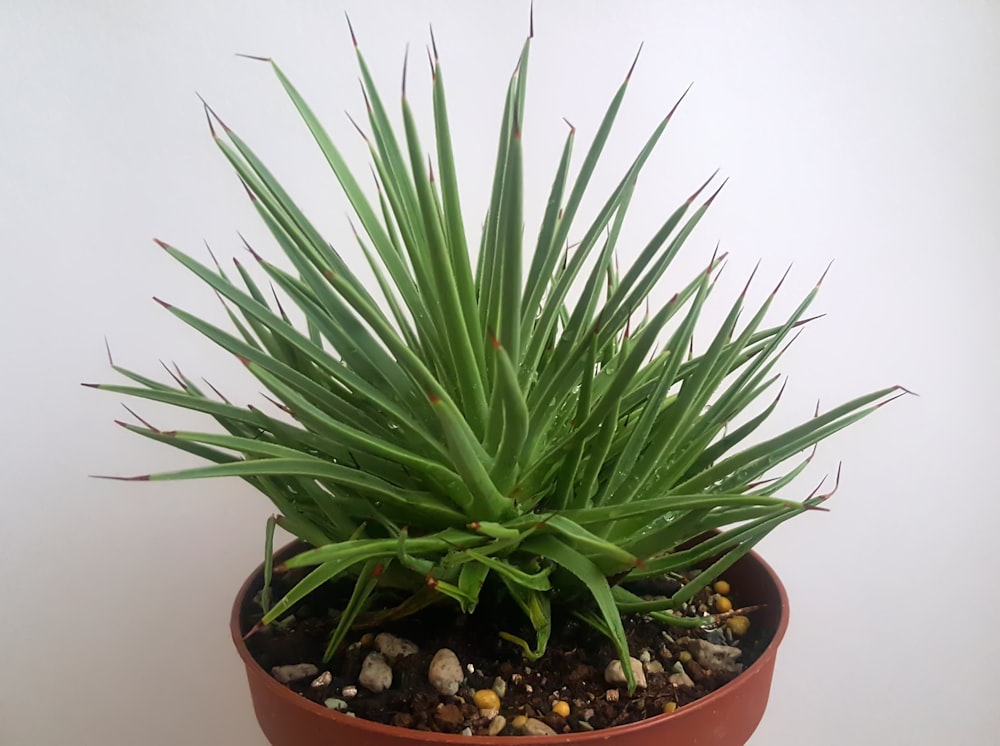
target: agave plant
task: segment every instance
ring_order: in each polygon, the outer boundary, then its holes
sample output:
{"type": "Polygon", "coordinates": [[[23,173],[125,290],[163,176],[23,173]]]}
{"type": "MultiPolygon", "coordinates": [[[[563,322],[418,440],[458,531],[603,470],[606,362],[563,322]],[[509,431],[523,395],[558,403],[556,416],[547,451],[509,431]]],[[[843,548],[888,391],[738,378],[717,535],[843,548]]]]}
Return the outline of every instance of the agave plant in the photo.
{"type": "MultiPolygon", "coordinates": [[[[902,393],[898,386],[867,393],[773,437],[748,444],[778,404],[776,362],[802,323],[816,288],[779,324],[767,320],[773,294],[743,322],[745,293],[739,296],[700,354],[693,354],[692,337],[724,257],[716,256],[663,306],[648,310],[649,296],[719,191],[697,204],[710,179],[668,217],[623,274],[616,266],[616,247],[638,176],[677,108],[670,108],[589,222],[577,214],[628,87],[631,70],[613,97],[575,177],[570,174],[576,130],[568,132],[537,236],[525,247],[522,136],[530,34],[506,91],[490,202],[476,252],[470,250],[450,133],[442,71],[435,47],[431,58],[435,155],[429,159],[403,87],[401,132],[393,125],[361,52],[357,52],[367,109],[367,142],[376,188],[366,193],[313,111],[276,63],[266,59],[327,161],[357,217],[356,240],[377,280],[378,290],[364,286],[339,250],[323,238],[252,148],[206,107],[211,133],[294,271],[286,271],[247,246],[274,293],[267,293],[238,260],[233,278],[160,240],[158,244],[220,296],[233,326],[231,332],[161,300],[170,312],[239,359],[268,392],[260,405],[235,405],[213,388],[209,394],[177,368],[165,384],[113,364],[133,385],[98,385],[100,389],[209,414],[222,428],[211,432],[164,431],[147,424],[122,424],[126,429],[206,459],[211,465],[133,478],[152,481],[239,476],[268,496],[280,513],[276,522],[312,547],[285,562],[285,568],[313,568],[282,599],[267,604],[262,624],[273,623],[318,587],[345,576],[356,583],[327,648],[330,657],[384,586],[412,592],[402,605],[377,609],[377,619],[390,620],[443,601],[472,613],[485,587],[519,605],[536,633],[533,642],[504,633],[532,659],[544,653],[555,602],[612,639],[623,661],[629,656],[621,615],[641,611],[674,626],[704,623],[673,613],[783,521],[820,506],[828,494],[793,501],[778,494],[805,468],[810,448],[902,393]],[[622,581],[679,572],[700,564],[708,568],[668,599],[646,602],[623,587],[622,581]],[[295,324],[279,298],[303,320],[295,324]]],[[[267,531],[268,557],[275,528],[272,518],[267,531]]]]}

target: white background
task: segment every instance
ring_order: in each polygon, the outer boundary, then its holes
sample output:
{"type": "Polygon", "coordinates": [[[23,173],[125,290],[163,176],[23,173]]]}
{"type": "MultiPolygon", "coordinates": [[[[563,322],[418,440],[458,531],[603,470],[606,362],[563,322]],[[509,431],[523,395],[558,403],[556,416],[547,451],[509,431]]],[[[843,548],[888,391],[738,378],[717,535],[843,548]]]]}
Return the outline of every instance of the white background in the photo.
{"type": "MultiPolygon", "coordinates": [[[[811,328],[782,364],[791,378],[778,425],[878,386],[900,383],[919,391],[822,446],[811,474],[788,494],[799,497],[843,459],[845,474],[830,515],[810,515],[780,529],[761,548],[786,581],[794,608],[768,711],[754,745],[996,744],[998,493],[996,488],[998,209],[1000,202],[1000,6],[990,2],[538,2],[526,126],[528,236],[536,227],[568,118],[579,130],[577,161],[641,40],[646,45],[597,184],[609,190],[652,127],[691,80],[696,84],[639,184],[623,262],[705,175],[719,165],[731,181],[657,296],[661,300],[707,260],[717,240],[732,254],[713,312],[718,316],[759,257],[763,268],[756,299],[795,261],[779,310],[790,308],[835,259],[816,309],[829,315],[811,328]]],[[[275,251],[207,133],[196,90],[259,149],[338,248],[354,257],[341,199],[324,164],[266,66],[234,57],[234,51],[275,56],[311,101],[359,170],[367,153],[341,111],[364,115],[342,11],[348,9],[388,103],[395,100],[404,45],[411,43],[411,95],[420,117],[427,115],[426,23],[433,22],[445,67],[470,231],[485,208],[503,90],[527,27],[527,3],[421,2],[68,2],[9,0],[0,8],[0,208],[3,441],[0,535],[0,740],[5,746],[262,745],[226,626],[232,594],[260,557],[267,502],[236,482],[147,485],[90,480],[89,473],[137,474],[187,463],[182,457],[117,429],[111,421],[125,414],[113,396],[78,387],[79,381],[110,380],[102,338],[109,336],[117,361],[154,375],[161,357],[247,401],[257,390],[238,366],[149,300],[154,294],[217,319],[215,299],[151,244],[156,235],[203,257],[203,238],[224,258],[238,253],[237,228],[266,253],[275,251]]],[[[194,418],[146,406],[140,412],[164,428],[193,424],[194,418]]]]}

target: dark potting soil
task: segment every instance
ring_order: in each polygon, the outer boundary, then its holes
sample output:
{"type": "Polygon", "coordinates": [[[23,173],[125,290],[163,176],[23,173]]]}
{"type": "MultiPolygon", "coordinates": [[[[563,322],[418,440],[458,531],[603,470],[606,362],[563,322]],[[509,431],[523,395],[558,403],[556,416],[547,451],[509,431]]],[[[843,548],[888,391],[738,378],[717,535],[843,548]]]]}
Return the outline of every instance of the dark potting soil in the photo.
{"type": "MultiPolygon", "coordinates": [[[[709,628],[685,629],[668,626],[640,614],[622,617],[631,655],[648,659],[647,687],[629,694],[625,686],[605,682],[605,666],[618,657],[611,641],[554,603],[552,633],[545,655],[536,661],[525,660],[521,648],[500,638],[499,631],[510,632],[534,644],[534,633],[513,601],[483,592],[480,606],[473,615],[462,615],[454,604],[441,604],[375,630],[354,630],[330,662],[322,658],[339,611],[349,598],[351,587],[335,584],[321,589],[292,609],[288,621],[275,623],[251,635],[246,642],[253,657],[268,672],[275,666],[309,663],[330,674],[328,683],[315,686],[316,674],[288,684],[290,689],[322,706],[330,698],[343,700],[354,716],[381,723],[433,732],[487,734],[492,720],[482,716],[472,700],[476,690],[491,689],[499,677],[506,685],[499,712],[507,721],[499,735],[519,735],[519,715],[543,721],[557,733],[595,730],[634,722],[685,706],[734,679],[737,673],[704,668],[686,654],[692,637],[742,649],[738,662],[743,669],[760,656],[774,632],[754,622],[753,599],[743,598],[736,586],[727,594],[737,613],[742,605],[749,608],[750,627],[744,636],[734,636],[724,623],[709,628]],[[387,691],[374,693],[357,684],[363,658],[372,651],[372,634],[385,631],[415,643],[420,652],[393,662],[393,683],[387,691]],[[456,695],[442,695],[429,684],[427,673],[431,659],[440,648],[451,648],[465,669],[466,679],[456,695]],[[567,702],[570,713],[565,717],[552,710],[555,701],[567,702]],[[670,676],[682,670],[688,677],[682,684],[671,683],[670,676]]],[[[715,611],[716,593],[710,588],[702,591],[684,612],[692,617],[715,611]]],[[[675,580],[630,587],[633,592],[649,595],[674,593],[675,580]]],[[[242,613],[243,631],[250,630],[261,617],[260,605],[249,599],[242,613]]],[[[275,574],[275,593],[278,598],[301,576],[275,574]]]]}

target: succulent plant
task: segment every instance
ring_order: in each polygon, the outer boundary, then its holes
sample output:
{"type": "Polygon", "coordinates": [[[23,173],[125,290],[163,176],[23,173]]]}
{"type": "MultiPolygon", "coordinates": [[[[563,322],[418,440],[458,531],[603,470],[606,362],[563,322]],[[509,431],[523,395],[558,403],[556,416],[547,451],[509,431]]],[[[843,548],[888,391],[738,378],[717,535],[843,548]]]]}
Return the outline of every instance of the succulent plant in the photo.
{"type": "Polygon", "coordinates": [[[615,94],[575,176],[570,165],[577,132],[570,126],[537,236],[530,240],[524,229],[522,135],[530,35],[507,87],[490,202],[476,252],[470,249],[451,141],[442,71],[436,48],[431,54],[435,157],[428,158],[403,86],[401,134],[393,125],[360,50],[357,54],[367,109],[367,133],[376,189],[366,192],[305,100],[274,61],[266,59],[336,177],[357,218],[356,240],[379,285],[366,288],[337,247],[325,240],[250,146],[206,107],[211,133],[294,271],[284,269],[247,245],[259,269],[253,273],[237,261],[233,277],[159,240],[161,247],[221,297],[233,327],[230,331],[162,301],[172,314],[238,358],[268,392],[259,405],[240,406],[175,370],[166,384],[113,364],[133,385],[97,385],[101,389],[210,415],[222,428],[203,432],[162,431],[141,420],[126,429],[206,459],[210,465],[132,478],[151,481],[239,476],[264,493],[281,514],[267,524],[268,557],[276,522],[312,547],[285,562],[285,568],[312,568],[283,598],[267,604],[263,624],[273,623],[322,584],[347,577],[355,583],[326,652],[331,656],[383,586],[411,591],[403,605],[376,609],[378,619],[389,620],[445,600],[471,614],[486,587],[522,609],[537,636],[531,641],[504,633],[531,658],[545,652],[554,602],[612,638],[623,661],[629,656],[621,615],[641,611],[675,626],[704,623],[672,613],[787,519],[819,507],[828,496],[815,493],[798,502],[779,495],[806,466],[810,448],[904,392],[895,386],[865,394],[770,438],[752,439],[778,405],[776,362],[806,318],[818,284],[786,319],[767,321],[773,294],[750,314],[740,294],[698,355],[691,340],[724,258],[716,255],[664,305],[649,310],[649,296],[719,191],[699,202],[712,177],[669,215],[626,270],[618,270],[615,251],[638,176],[677,108],[670,108],[589,222],[578,211],[628,88],[631,70],[615,94]],[[646,601],[625,589],[623,581],[681,572],[700,564],[706,569],[669,599],[646,601]],[[273,298],[253,278],[263,273],[273,288],[273,298]]]}

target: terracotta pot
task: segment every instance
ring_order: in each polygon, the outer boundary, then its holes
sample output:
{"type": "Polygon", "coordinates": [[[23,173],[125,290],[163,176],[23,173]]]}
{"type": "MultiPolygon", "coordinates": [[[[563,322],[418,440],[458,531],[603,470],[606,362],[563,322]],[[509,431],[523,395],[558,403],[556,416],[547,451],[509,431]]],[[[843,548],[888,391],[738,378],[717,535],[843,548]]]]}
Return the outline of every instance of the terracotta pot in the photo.
{"type": "MultiPolygon", "coordinates": [[[[767,703],[778,647],[785,633],[789,617],[786,591],[773,570],[755,553],[750,553],[726,572],[727,579],[756,603],[767,604],[766,608],[754,614],[754,623],[774,630],[773,637],[758,660],[734,680],[708,695],[673,712],[636,723],[592,732],[540,737],[473,737],[416,731],[388,726],[345,715],[310,702],[277,682],[252,657],[242,639],[241,612],[246,602],[262,585],[262,565],[243,584],[233,606],[230,625],[232,637],[245,666],[256,716],[262,730],[273,746],[312,746],[316,744],[363,744],[367,746],[413,746],[419,743],[475,744],[484,746],[498,744],[609,744],[613,746],[734,746],[745,743],[759,724],[767,703]]],[[[280,551],[282,559],[300,550],[300,544],[292,543],[280,551]]]]}

